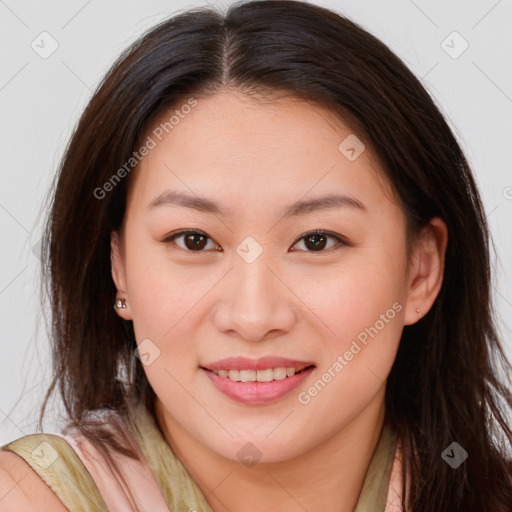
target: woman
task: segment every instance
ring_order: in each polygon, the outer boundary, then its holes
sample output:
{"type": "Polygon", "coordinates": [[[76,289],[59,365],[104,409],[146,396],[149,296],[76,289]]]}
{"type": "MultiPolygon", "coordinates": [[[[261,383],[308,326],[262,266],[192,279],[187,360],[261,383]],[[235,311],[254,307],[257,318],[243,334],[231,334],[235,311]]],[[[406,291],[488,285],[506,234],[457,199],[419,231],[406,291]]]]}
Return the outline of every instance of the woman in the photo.
{"type": "Polygon", "coordinates": [[[71,139],[58,175],[43,251],[52,306],[55,376],[46,399],[58,388],[71,421],[61,435],[34,434],[5,445],[1,454],[0,504],[19,509],[232,511],[280,510],[385,511],[509,511],[512,507],[512,464],[505,454],[512,437],[507,417],[512,407],[510,385],[499,379],[499,362],[509,378],[511,370],[495,332],[491,306],[488,232],[481,201],[465,157],[443,117],[417,79],[388,48],[351,21],[321,7],[294,1],[259,1],[233,5],[225,16],[209,9],[195,9],[170,18],[147,33],[119,58],[94,94],[71,139]]]}

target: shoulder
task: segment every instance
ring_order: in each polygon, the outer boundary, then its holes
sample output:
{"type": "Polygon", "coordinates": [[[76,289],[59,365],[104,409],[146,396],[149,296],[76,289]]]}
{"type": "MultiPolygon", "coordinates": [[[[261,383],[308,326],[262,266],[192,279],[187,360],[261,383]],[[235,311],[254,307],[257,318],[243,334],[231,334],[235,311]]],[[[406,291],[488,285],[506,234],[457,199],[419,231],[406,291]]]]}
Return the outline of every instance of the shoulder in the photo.
{"type": "Polygon", "coordinates": [[[51,489],[22,457],[13,452],[0,449],[0,512],[26,512],[40,510],[51,510],[57,512],[65,512],[68,510],[51,489]]]}
{"type": "Polygon", "coordinates": [[[40,433],[27,435],[0,447],[1,460],[0,464],[4,501],[0,491],[0,512],[39,510],[65,511],[69,509],[85,511],[106,511],[107,509],[94,481],[81,460],[65,438],[61,435],[40,433]]]}

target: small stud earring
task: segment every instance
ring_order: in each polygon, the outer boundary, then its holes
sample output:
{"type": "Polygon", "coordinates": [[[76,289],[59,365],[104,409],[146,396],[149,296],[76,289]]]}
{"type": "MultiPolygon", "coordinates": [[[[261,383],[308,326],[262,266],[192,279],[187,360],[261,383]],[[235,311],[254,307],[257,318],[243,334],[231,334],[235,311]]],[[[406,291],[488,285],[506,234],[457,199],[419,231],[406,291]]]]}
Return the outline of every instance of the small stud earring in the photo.
{"type": "Polygon", "coordinates": [[[418,307],[416,310],[416,312],[417,312],[420,317],[421,315],[421,311],[418,307]]]}
{"type": "Polygon", "coordinates": [[[126,309],[126,299],[124,298],[116,298],[114,305],[114,308],[121,309],[126,309]]]}

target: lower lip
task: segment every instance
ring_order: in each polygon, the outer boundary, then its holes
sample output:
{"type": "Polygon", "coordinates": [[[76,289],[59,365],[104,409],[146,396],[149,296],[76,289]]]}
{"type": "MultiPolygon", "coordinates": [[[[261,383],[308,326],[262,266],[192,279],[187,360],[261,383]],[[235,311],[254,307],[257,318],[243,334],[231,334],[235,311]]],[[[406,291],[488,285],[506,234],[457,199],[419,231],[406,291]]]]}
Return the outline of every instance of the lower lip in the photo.
{"type": "Polygon", "coordinates": [[[312,366],[298,374],[281,380],[275,380],[268,382],[235,382],[228,378],[224,378],[219,376],[210,370],[202,369],[218,390],[230,398],[241,403],[252,405],[258,405],[267,404],[279,400],[302,383],[312,372],[316,368],[312,366]]]}

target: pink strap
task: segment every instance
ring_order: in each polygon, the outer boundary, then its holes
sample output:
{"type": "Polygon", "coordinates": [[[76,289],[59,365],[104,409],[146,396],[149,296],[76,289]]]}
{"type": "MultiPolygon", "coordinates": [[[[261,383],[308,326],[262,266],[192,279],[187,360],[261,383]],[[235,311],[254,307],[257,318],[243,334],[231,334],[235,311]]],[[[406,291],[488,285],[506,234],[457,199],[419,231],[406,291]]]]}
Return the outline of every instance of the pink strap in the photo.
{"type": "MultiPolygon", "coordinates": [[[[388,490],[385,512],[403,512],[403,508],[401,502],[403,492],[402,475],[402,456],[401,443],[398,442],[394,460],[393,462],[388,490]]],[[[407,482],[407,488],[409,491],[409,482],[407,482]]]]}
{"type": "MultiPolygon", "coordinates": [[[[139,456],[138,461],[113,451],[109,451],[118,465],[127,485],[126,488],[105,459],[92,443],[75,428],[68,429],[63,436],[73,448],[91,475],[109,511],[116,512],[144,512],[150,510],[154,512],[170,512],[155,478],[143,454],[132,435],[116,415],[108,424],[124,431],[132,443],[139,456]]],[[[398,443],[392,466],[386,504],[385,512],[402,512],[401,499],[403,491],[402,484],[402,454],[400,442],[398,443]]]]}
{"type": "MultiPolygon", "coordinates": [[[[169,509],[153,474],[150,469],[144,456],[137,444],[133,442],[133,446],[138,452],[139,460],[135,460],[111,450],[110,452],[118,465],[127,485],[127,488],[110,467],[107,461],[88,439],[83,436],[76,428],[69,429],[63,436],[75,451],[91,475],[109,511],[116,512],[142,512],[150,510],[152,512],[169,512],[169,509]]],[[[130,432],[116,420],[115,424],[124,430],[130,439],[134,439],[130,432]]]]}

